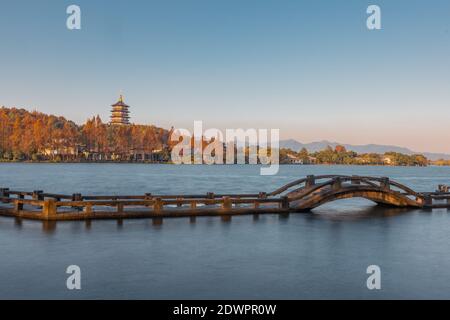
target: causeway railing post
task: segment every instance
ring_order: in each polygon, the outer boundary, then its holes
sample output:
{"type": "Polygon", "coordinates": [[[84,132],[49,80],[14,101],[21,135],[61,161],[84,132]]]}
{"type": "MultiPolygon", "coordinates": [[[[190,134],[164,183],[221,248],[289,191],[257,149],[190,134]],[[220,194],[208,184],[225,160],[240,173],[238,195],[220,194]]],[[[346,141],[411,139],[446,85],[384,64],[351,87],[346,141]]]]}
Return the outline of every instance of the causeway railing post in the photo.
{"type": "MultiPolygon", "coordinates": [[[[76,202],[80,201],[84,201],[83,200],[82,194],[78,193],[74,193],[76,194],[72,194],[72,201],[76,201],[76,202]]],[[[84,209],[81,207],[76,207],[78,206],[74,207],[76,211],[77,210],[80,211],[84,209]]]]}
{"type": "Polygon", "coordinates": [[[390,179],[387,177],[383,177],[382,179],[381,177],[380,188],[383,190],[390,190],[390,179]]]}
{"type": "Polygon", "coordinates": [[[289,198],[287,196],[283,196],[282,198],[281,196],[281,204],[280,202],[281,209],[289,209],[290,205],[289,204],[289,198]]]}
{"type": "Polygon", "coordinates": [[[51,220],[51,219],[56,217],[57,211],[56,201],[53,199],[48,199],[44,201],[42,209],[42,216],[44,220],[51,220]]]}
{"type": "Polygon", "coordinates": [[[313,175],[308,175],[307,178],[305,185],[305,187],[311,187],[315,185],[315,176],[313,175]]]}
{"type": "MultiPolygon", "coordinates": [[[[153,197],[151,193],[145,193],[145,201],[150,201],[154,198],[153,197]]],[[[149,205],[146,205],[147,208],[149,205]]]]}
{"type": "MultiPolygon", "coordinates": [[[[232,202],[230,197],[229,196],[225,196],[222,198],[223,204],[222,202],[222,207],[225,212],[230,212],[232,208],[232,202]]],[[[231,215],[222,215],[220,219],[224,222],[230,222],[231,220],[231,215]]]]}
{"type": "Polygon", "coordinates": [[[43,193],[43,191],[41,190],[36,190],[35,191],[34,190],[32,194],[32,198],[33,200],[37,200],[39,201],[44,200],[43,193]]]}
{"type": "Polygon", "coordinates": [[[84,208],[84,214],[87,216],[91,215],[93,211],[92,209],[92,205],[91,203],[87,203],[85,207],[84,208]]]}
{"type": "Polygon", "coordinates": [[[24,199],[24,195],[23,194],[19,194],[19,199],[16,199],[14,202],[14,209],[16,213],[18,213],[23,210],[23,202],[20,201],[24,199]]]}
{"type": "MultiPolygon", "coordinates": [[[[7,188],[0,188],[0,197],[7,198],[11,197],[10,196],[9,191],[11,189],[7,188]]],[[[7,203],[9,201],[7,200],[2,200],[3,203],[7,203]]]]}
{"type": "Polygon", "coordinates": [[[425,205],[423,206],[432,206],[433,204],[433,199],[431,195],[428,194],[424,196],[423,200],[424,200],[423,204],[425,205]]]}
{"type": "Polygon", "coordinates": [[[155,199],[154,207],[154,211],[157,213],[158,213],[163,210],[163,207],[162,198],[159,197],[155,199]]]}
{"type": "Polygon", "coordinates": [[[72,195],[72,201],[82,201],[83,199],[82,195],[80,193],[76,193],[72,195]]]}
{"type": "Polygon", "coordinates": [[[332,189],[335,191],[340,190],[342,187],[342,179],[339,177],[335,177],[337,178],[333,178],[332,189]]]}
{"type": "Polygon", "coordinates": [[[230,197],[226,196],[222,199],[223,201],[222,208],[226,210],[227,210],[227,211],[232,209],[232,203],[230,197]]]}
{"type": "MultiPolygon", "coordinates": [[[[33,191],[32,196],[32,200],[39,201],[44,201],[43,191],[41,190],[35,190],[37,191],[33,191]]],[[[38,209],[40,209],[43,207],[38,206],[38,209]]]]}

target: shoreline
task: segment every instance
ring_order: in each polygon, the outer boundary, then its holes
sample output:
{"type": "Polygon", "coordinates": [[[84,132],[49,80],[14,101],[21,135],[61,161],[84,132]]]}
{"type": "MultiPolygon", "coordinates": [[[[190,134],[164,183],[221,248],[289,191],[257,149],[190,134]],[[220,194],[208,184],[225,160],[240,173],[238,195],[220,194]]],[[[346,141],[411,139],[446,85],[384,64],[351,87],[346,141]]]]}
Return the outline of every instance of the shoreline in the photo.
{"type": "MultiPolygon", "coordinates": [[[[123,164],[156,165],[170,165],[195,166],[208,165],[206,164],[175,164],[172,162],[161,162],[139,161],[49,161],[34,161],[28,160],[24,161],[16,160],[12,160],[8,161],[0,160],[0,164],[17,164],[21,163],[24,164],[123,164]]],[[[351,167],[357,166],[360,167],[424,167],[422,168],[431,167],[450,167],[450,165],[442,165],[430,164],[426,166],[412,165],[397,165],[375,164],[335,164],[331,163],[311,164],[280,163],[279,166],[304,166],[308,167],[321,166],[328,166],[351,167]]],[[[253,165],[260,166],[263,164],[225,164],[212,164],[215,166],[245,165],[253,165]]]]}

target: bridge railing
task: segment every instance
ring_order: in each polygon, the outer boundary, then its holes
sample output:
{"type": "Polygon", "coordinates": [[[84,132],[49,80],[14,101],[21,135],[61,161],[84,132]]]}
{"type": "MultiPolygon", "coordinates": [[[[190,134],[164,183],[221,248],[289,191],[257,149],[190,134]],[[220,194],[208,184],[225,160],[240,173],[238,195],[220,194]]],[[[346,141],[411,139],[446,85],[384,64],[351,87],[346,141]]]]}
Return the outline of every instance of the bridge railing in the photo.
{"type": "Polygon", "coordinates": [[[399,190],[396,190],[406,196],[410,196],[419,199],[423,199],[423,194],[419,193],[408,187],[402,184],[385,177],[360,176],[336,175],[325,175],[315,176],[311,175],[288,184],[272,192],[268,193],[268,196],[275,196],[283,194],[289,191],[291,192],[304,190],[299,197],[303,197],[326,186],[332,185],[339,181],[339,183],[351,182],[351,184],[361,184],[382,189],[389,189],[396,192],[395,188],[399,190]],[[295,190],[290,190],[295,187],[295,190]]]}
{"type": "Polygon", "coordinates": [[[29,192],[15,191],[0,187],[0,202],[7,205],[0,206],[0,211],[7,215],[14,215],[32,219],[54,220],[69,218],[73,219],[84,218],[88,219],[99,214],[109,218],[138,216],[143,217],[151,215],[158,216],[162,215],[169,216],[175,216],[197,214],[238,214],[243,211],[256,213],[285,212],[289,210],[289,204],[286,197],[268,197],[266,193],[252,194],[215,194],[210,192],[202,195],[153,195],[149,193],[142,195],[85,196],[80,194],[66,195],[46,193],[39,191],[29,192]]]}
{"type": "Polygon", "coordinates": [[[300,187],[304,184],[310,179],[315,179],[315,181],[325,179],[330,179],[338,177],[347,177],[343,175],[321,175],[319,176],[307,176],[307,177],[296,180],[277,189],[269,193],[268,192],[268,196],[276,196],[281,194],[285,192],[294,187],[295,187],[299,188],[300,187]]]}

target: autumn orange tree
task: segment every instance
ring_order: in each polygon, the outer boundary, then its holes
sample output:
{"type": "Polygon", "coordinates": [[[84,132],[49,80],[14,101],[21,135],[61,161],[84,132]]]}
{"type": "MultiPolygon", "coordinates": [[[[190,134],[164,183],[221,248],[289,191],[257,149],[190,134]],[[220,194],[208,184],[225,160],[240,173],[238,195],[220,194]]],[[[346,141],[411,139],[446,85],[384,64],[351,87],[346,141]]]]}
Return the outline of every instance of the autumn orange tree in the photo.
{"type": "Polygon", "coordinates": [[[1,107],[0,112],[0,159],[7,160],[60,160],[64,161],[75,160],[82,160],[86,155],[95,154],[102,155],[102,159],[111,158],[111,154],[117,154],[122,159],[127,160],[135,153],[147,153],[161,149],[166,146],[169,138],[169,131],[153,126],[142,125],[112,126],[102,122],[101,118],[97,116],[87,120],[85,124],[79,126],[63,117],[48,115],[36,111],[30,112],[23,109],[1,107]]]}

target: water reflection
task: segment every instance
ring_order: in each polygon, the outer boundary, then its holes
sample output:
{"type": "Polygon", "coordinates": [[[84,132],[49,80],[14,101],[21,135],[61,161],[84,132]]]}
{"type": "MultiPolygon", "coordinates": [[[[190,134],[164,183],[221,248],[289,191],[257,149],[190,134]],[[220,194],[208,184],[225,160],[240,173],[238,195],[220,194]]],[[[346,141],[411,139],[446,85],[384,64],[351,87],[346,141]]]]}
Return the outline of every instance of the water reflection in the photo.
{"type": "Polygon", "coordinates": [[[289,219],[290,215],[290,213],[281,213],[280,215],[279,213],[279,218],[281,221],[285,221],[289,219]]]}
{"type": "MultiPolygon", "coordinates": [[[[304,221],[308,223],[317,222],[322,220],[337,221],[356,221],[376,219],[384,219],[421,212],[430,212],[422,209],[394,208],[375,205],[373,206],[367,206],[360,208],[353,207],[353,210],[342,209],[338,206],[334,207],[320,208],[315,209],[309,212],[272,214],[256,214],[240,216],[235,216],[241,218],[249,217],[254,224],[267,223],[266,217],[276,217],[279,222],[284,224],[288,222],[292,216],[298,216],[303,217],[304,221]]],[[[97,224],[104,224],[105,220],[63,221],[29,221],[18,218],[1,217],[6,221],[12,219],[17,230],[22,230],[28,223],[33,224],[37,223],[42,225],[42,231],[46,234],[54,234],[57,229],[57,224],[69,224],[75,233],[81,228],[89,231],[97,224]]],[[[143,223],[144,225],[158,228],[162,227],[165,219],[187,221],[190,225],[195,225],[199,223],[207,225],[214,225],[216,221],[220,221],[223,225],[233,224],[233,215],[223,215],[225,216],[198,217],[192,216],[187,218],[183,217],[175,218],[158,218],[125,220],[128,221],[150,221],[150,224],[143,223]]],[[[115,221],[116,229],[121,230],[127,227],[124,219],[118,219],[116,220],[106,220],[107,221],[115,221]]],[[[446,210],[441,211],[446,212],[446,210]]]]}
{"type": "Polygon", "coordinates": [[[318,208],[314,210],[307,214],[308,218],[313,219],[319,219],[338,220],[347,221],[369,219],[377,219],[394,217],[421,211],[423,209],[402,208],[390,207],[377,205],[373,205],[374,206],[354,207],[352,209],[344,208],[340,208],[339,206],[333,207],[328,206],[323,208],[318,208]]]}
{"type": "Polygon", "coordinates": [[[157,227],[161,227],[163,224],[163,218],[153,218],[152,221],[152,225],[157,227]]]}
{"type": "Polygon", "coordinates": [[[22,218],[16,217],[14,219],[14,224],[16,228],[21,229],[23,225],[22,218]]]}
{"type": "MultiPolygon", "coordinates": [[[[165,219],[152,219],[117,221],[113,220],[42,222],[0,217],[0,298],[73,298],[73,292],[66,291],[64,275],[67,265],[75,264],[82,266],[86,276],[86,287],[76,296],[80,298],[181,299],[217,299],[382,298],[450,298],[450,258],[448,254],[450,222],[447,209],[433,210],[432,214],[422,210],[398,209],[378,207],[367,201],[341,200],[305,213],[292,213],[288,216],[268,215],[233,216],[232,220],[224,221],[219,217],[201,217],[165,219]],[[371,293],[366,287],[366,267],[372,264],[381,265],[383,272],[383,290],[371,293]]],[[[449,184],[450,168],[419,168],[322,166],[281,166],[279,176],[259,177],[259,168],[251,166],[212,166],[56,165],[11,164],[0,166],[2,184],[20,190],[44,190],[57,193],[111,194],[174,193],[239,193],[268,191],[309,174],[353,174],[373,176],[388,176],[419,191],[431,191],[439,184],[449,184]]]]}
{"type": "Polygon", "coordinates": [[[223,215],[225,216],[221,216],[221,221],[224,223],[230,223],[232,220],[232,216],[230,215],[223,215]]]}
{"type": "Polygon", "coordinates": [[[57,221],[42,221],[42,229],[45,234],[53,234],[56,230],[57,225],[57,221]]]}

